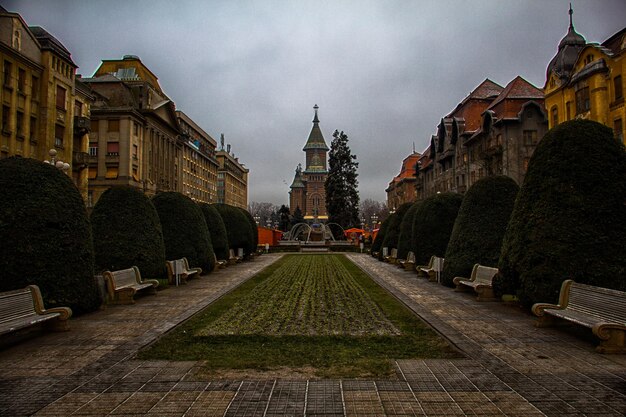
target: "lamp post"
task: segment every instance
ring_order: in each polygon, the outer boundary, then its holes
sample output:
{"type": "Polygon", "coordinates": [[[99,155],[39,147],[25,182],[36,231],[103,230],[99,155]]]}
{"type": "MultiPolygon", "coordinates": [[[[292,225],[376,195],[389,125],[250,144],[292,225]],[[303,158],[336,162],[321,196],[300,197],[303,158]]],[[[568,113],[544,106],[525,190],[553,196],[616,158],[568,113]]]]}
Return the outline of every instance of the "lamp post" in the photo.
{"type": "Polygon", "coordinates": [[[260,222],[260,216],[258,215],[256,215],[253,217],[257,225],[258,226],[260,222]]]}
{"type": "Polygon", "coordinates": [[[375,214],[371,216],[371,221],[372,225],[371,226],[371,230],[369,231],[373,231],[376,227],[378,219],[378,216],[375,214]]]}
{"type": "Polygon", "coordinates": [[[46,160],[43,162],[51,165],[54,166],[65,173],[69,170],[71,164],[67,163],[66,163],[61,160],[56,158],[58,152],[54,149],[50,149],[48,153],[49,153],[50,157],[50,161],[46,160]]]}

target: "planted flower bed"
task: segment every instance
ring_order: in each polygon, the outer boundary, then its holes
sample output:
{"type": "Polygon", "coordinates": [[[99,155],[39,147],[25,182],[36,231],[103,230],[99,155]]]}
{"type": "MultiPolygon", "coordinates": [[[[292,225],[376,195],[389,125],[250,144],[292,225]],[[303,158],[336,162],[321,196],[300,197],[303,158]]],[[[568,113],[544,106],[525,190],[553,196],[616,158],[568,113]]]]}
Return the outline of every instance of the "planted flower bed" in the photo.
{"type": "Polygon", "coordinates": [[[204,360],[207,372],[219,370],[222,375],[224,369],[248,369],[263,370],[308,368],[317,376],[336,377],[388,376],[394,373],[393,360],[411,358],[445,358],[459,356],[445,341],[344,256],[326,255],[287,255],[162,338],[139,355],[142,359],[204,360]]]}

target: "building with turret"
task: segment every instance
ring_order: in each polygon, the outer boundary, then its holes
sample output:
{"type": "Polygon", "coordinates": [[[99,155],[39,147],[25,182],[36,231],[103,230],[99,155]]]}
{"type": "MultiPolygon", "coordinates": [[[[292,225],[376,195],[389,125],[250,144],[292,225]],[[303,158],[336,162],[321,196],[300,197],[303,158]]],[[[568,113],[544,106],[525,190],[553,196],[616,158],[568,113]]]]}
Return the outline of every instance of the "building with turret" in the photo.
{"type": "Polygon", "coordinates": [[[626,129],[624,121],[626,117],[626,108],[624,104],[624,92],[626,81],[626,67],[623,63],[626,49],[626,28],[622,29],[600,44],[594,43],[587,43],[584,37],[575,31],[572,16],[573,12],[570,7],[568,32],[559,44],[557,53],[549,63],[546,73],[546,82],[543,90],[545,95],[545,105],[549,115],[549,128],[572,119],[587,119],[596,121],[613,129],[616,137],[625,144],[626,129]]]}
{"type": "Polygon", "coordinates": [[[298,207],[307,221],[327,220],[328,216],[326,210],[326,201],[324,185],[328,174],[327,165],[327,153],[329,149],[321,131],[319,125],[318,111],[319,107],[315,104],[314,112],[313,126],[303,150],[305,153],[305,166],[304,171],[299,163],[293,181],[290,187],[290,207],[292,214],[298,207]]]}

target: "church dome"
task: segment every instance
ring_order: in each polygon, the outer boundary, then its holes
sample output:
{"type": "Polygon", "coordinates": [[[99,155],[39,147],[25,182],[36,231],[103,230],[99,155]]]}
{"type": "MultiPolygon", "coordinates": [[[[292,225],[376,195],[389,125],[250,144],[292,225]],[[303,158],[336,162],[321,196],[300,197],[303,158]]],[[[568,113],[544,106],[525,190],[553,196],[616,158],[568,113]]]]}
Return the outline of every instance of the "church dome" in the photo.
{"type": "Polygon", "coordinates": [[[547,69],[546,79],[549,79],[551,73],[555,73],[562,79],[568,78],[572,70],[578,57],[579,52],[585,47],[586,41],[584,37],[575,31],[572,20],[573,11],[570,6],[569,14],[570,16],[570,22],[567,34],[560,42],[559,44],[557,53],[550,62],[547,69]]]}

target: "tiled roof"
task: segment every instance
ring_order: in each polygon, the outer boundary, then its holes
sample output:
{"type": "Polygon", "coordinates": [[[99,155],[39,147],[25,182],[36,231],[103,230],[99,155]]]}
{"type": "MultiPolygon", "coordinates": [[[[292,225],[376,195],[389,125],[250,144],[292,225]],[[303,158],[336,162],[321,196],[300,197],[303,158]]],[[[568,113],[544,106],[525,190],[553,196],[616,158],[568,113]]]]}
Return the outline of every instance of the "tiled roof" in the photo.
{"type": "Polygon", "coordinates": [[[502,91],[503,87],[492,81],[488,79],[486,79],[478,86],[466,97],[455,107],[455,109],[446,116],[447,118],[454,117],[459,110],[468,102],[471,100],[486,100],[494,98],[498,96],[502,91]]]}
{"type": "Polygon", "coordinates": [[[43,49],[51,50],[56,53],[69,62],[75,67],[78,66],[72,61],[70,52],[66,49],[62,43],[52,35],[40,26],[29,26],[29,29],[40,43],[43,49]]]}
{"type": "Polygon", "coordinates": [[[610,50],[613,54],[617,54],[621,53],[626,45],[626,26],[625,28],[616,33],[602,43],[602,46],[610,50]]]}
{"type": "MultiPolygon", "coordinates": [[[[489,105],[488,110],[493,110],[503,101],[508,99],[527,100],[543,100],[544,96],[543,92],[520,76],[518,76],[511,81],[493,102],[489,105]]],[[[498,118],[503,116],[498,114],[498,118]]]]}

